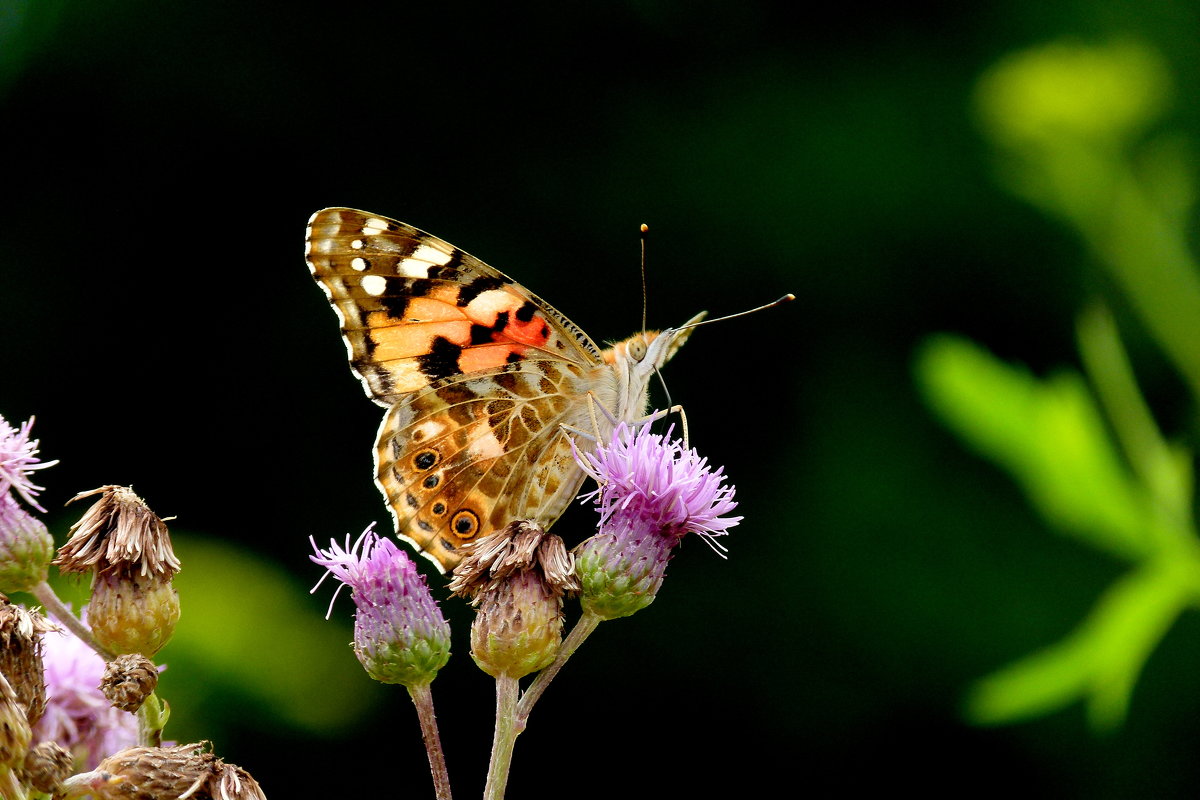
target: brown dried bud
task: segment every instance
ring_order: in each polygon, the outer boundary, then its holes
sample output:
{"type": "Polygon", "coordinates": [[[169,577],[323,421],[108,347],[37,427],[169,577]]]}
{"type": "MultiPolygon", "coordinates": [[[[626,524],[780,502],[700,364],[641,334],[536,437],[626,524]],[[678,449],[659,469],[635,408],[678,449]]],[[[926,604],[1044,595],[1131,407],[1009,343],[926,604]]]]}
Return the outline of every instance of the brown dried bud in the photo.
{"type": "Polygon", "coordinates": [[[501,531],[474,544],[455,571],[450,587],[454,593],[471,598],[477,612],[471,635],[473,660],[489,675],[519,678],[547,666],[554,658],[561,643],[563,595],[578,591],[579,585],[573,574],[573,559],[558,536],[546,533],[533,522],[516,521],[501,531]]]}
{"type": "Polygon", "coordinates": [[[11,603],[0,594],[0,674],[6,676],[19,702],[25,707],[27,720],[30,726],[35,725],[44,714],[47,702],[44,675],[41,635],[56,628],[39,613],[11,603]]]}
{"type": "Polygon", "coordinates": [[[16,693],[4,675],[0,673],[0,774],[23,764],[32,737],[31,728],[26,717],[25,706],[19,702],[16,693]]]}
{"type": "Polygon", "coordinates": [[[255,780],[241,768],[224,762],[208,751],[208,741],[171,747],[140,747],[124,750],[102,761],[94,771],[73,776],[62,783],[59,796],[65,800],[90,795],[96,800],[163,800],[187,797],[193,800],[265,800],[265,795],[255,780]]]}
{"type": "Polygon", "coordinates": [[[139,709],[147,697],[155,691],[158,681],[158,672],[152,661],[140,654],[121,655],[106,663],[100,686],[102,692],[114,707],[132,713],[139,709]]]}
{"type": "Polygon", "coordinates": [[[173,552],[166,525],[130,488],[110,485],[76,495],[71,502],[96,494],[102,495],[71,529],[69,541],[61,547],[53,563],[63,572],[88,572],[105,573],[113,569],[125,572],[164,577],[168,580],[180,569],[180,563],[173,552]]]}
{"type": "Polygon", "coordinates": [[[56,742],[43,741],[31,748],[27,753],[21,773],[21,777],[26,784],[39,792],[50,794],[73,772],[74,758],[70,752],[56,742]]]}

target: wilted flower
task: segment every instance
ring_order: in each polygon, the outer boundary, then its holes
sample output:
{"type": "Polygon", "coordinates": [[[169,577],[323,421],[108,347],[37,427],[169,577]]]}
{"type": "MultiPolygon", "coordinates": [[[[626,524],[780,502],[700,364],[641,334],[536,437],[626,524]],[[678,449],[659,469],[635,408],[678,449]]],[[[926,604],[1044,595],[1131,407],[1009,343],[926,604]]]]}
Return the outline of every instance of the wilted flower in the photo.
{"type": "Polygon", "coordinates": [[[315,553],[309,559],[328,570],[317,586],[330,574],[350,589],[356,606],[354,647],[355,653],[371,677],[383,683],[398,683],[410,688],[428,684],[448,661],[450,653],[450,630],[423,577],[410,558],[391,541],[374,534],[372,523],[351,546],[348,535],[344,548],[332,539],[330,549],[321,550],[310,536],[315,553]]]}
{"type": "Polygon", "coordinates": [[[53,563],[63,572],[93,572],[92,593],[88,608],[88,621],[97,644],[114,654],[139,653],[151,658],[170,639],[180,615],[179,597],[171,582],[181,564],[174,554],[165,523],[129,488],[110,485],[76,495],[75,500],[97,494],[102,495],[72,528],[70,539],[62,547],[53,563]]]}
{"type": "Polygon", "coordinates": [[[55,631],[42,636],[47,696],[46,712],[34,728],[35,740],[55,741],[72,752],[81,766],[94,767],[107,755],[137,743],[137,724],[135,716],[112,707],[99,688],[105,667],[103,659],[87,645],[71,634],[55,631]]]}
{"type": "Polygon", "coordinates": [[[124,750],[105,759],[93,771],[72,776],[62,784],[60,798],[76,798],[90,795],[97,800],[126,800],[130,798],[171,798],[190,797],[217,800],[265,800],[265,796],[258,784],[243,768],[225,762],[210,752],[208,741],[190,744],[165,747],[136,747],[124,750]]]}
{"type": "Polygon", "coordinates": [[[595,498],[601,513],[600,532],[577,547],[577,571],[583,586],[582,607],[605,620],[630,615],[653,602],[674,548],[689,531],[700,536],[720,555],[726,549],[714,538],[723,535],[742,518],[723,516],[735,508],[733,485],[725,485],[722,469],[712,470],[694,449],[685,449],[681,441],[670,438],[672,428],[664,435],[651,433],[648,425],[633,429],[623,423],[616,427],[610,442],[601,444],[594,453],[574,453],[582,468],[601,485],[586,498],[595,498]]]}
{"type": "Polygon", "coordinates": [[[573,573],[574,561],[559,537],[545,532],[533,522],[515,521],[504,529],[473,544],[455,571],[449,588],[455,593],[470,598],[478,610],[472,626],[472,656],[481,669],[494,677],[505,676],[516,679],[547,666],[554,658],[561,644],[564,594],[578,592],[579,584],[573,573]]]}
{"type": "Polygon", "coordinates": [[[7,677],[20,703],[24,706],[29,725],[35,725],[45,712],[47,703],[42,642],[42,636],[55,628],[42,614],[11,603],[0,594],[0,673],[7,677]]]}

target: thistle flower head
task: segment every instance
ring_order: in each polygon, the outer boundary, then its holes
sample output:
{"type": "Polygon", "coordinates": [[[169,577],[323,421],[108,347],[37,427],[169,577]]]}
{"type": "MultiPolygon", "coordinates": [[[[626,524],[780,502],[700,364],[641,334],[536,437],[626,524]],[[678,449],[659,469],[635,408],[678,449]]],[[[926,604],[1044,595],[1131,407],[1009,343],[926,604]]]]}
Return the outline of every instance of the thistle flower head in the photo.
{"type": "Polygon", "coordinates": [[[574,452],[577,462],[600,486],[583,499],[595,499],[601,514],[599,533],[582,543],[577,551],[577,571],[583,585],[582,601],[585,608],[605,619],[630,615],[653,601],[674,548],[689,531],[700,536],[722,557],[726,549],[716,540],[742,519],[726,515],[736,507],[734,487],[726,484],[722,469],[713,470],[696,451],[671,438],[672,427],[663,435],[651,433],[648,426],[633,427],[620,423],[609,442],[601,443],[593,453],[574,452]]]}
{"type": "Polygon", "coordinates": [[[86,644],[71,634],[59,631],[51,631],[42,636],[47,700],[45,713],[34,727],[35,741],[51,740],[71,751],[80,765],[92,769],[105,757],[123,748],[133,746],[137,740],[136,716],[114,709],[99,688],[105,668],[105,661],[86,644]]]}
{"type": "Polygon", "coordinates": [[[410,687],[429,683],[450,657],[450,630],[423,577],[412,560],[391,541],[374,533],[372,523],[352,545],[347,537],[345,547],[332,540],[329,549],[322,549],[309,537],[315,553],[309,559],[327,570],[313,591],[330,575],[349,588],[356,607],[354,651],[370,676],[379,682],[400,684],[410,687]]]}
{"type": "Polygon", "coordinates": [[[29,591],[46,579],[53,550],[53,540],[43,523],[24,509],[13,493],[39,512],[44,510],[33,497],[44,488],[33,483],[30,477],[33,471],[54,465],[57,461],[44,462],[37,457],[38,441],[29,438],[33,417],[15,429],[0,416],[0,591],[29,591]]]}
{"type": "Polygon", "coordinates": [[[13,490],[27,503],[34,508],[44,513],[45,509],[40,506],[34,498],[44,487],[34,484],[31,479],[31,472],[55,465],[58,461],[42,461],[37,455],[40,441],[30,439],[30,432],[34,421],[33,417],[21,424],[20,429],[13,428],[0,414],[0,496],[6,496],[13,490]]]}

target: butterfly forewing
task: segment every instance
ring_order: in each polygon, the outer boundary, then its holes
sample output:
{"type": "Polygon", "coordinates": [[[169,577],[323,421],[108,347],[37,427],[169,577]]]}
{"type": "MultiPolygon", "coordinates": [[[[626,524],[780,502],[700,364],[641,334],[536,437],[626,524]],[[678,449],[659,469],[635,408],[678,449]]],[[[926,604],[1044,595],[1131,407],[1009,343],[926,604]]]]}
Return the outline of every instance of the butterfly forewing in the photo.
{"type": "Polygon", "coordinates": [[[309,267],[338,313],[352,366],[372,398],[389,408],[400,397],[443,378],[474,373],[533,358],[592,365],[600,362],[600,351],[591,339],[556,310],[497,270],[436,237],[405,224],[351,209],[335,208],[317,212],[310,221],[306,251],[309,267]]]}

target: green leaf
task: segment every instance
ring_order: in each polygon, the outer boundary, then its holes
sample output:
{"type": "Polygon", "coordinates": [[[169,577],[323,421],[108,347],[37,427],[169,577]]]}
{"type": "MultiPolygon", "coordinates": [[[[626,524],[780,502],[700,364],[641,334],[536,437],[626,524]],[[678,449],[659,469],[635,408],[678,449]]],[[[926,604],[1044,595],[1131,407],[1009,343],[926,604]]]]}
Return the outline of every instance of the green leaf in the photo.
{"type": "Polygon", "coordinates": [[[1107,729],[1123,721],[1136,680],[1147,659],[1186,604],[1190,589],[1184,575],[1197,569],[1196,563],[1184,566],[1166,560],[1126,574],[1103,595],[1087,619],[1068,638],[978,681],[968,694],[966,715],[978,724],[1004,724],[1040,716],[1066,706],[1079,699],[1086,699],[1093,727],[1107,729]]]}
{"type": "Polygon", "coordinates": [[[918,354],[916,376],[928,402],[948,426],[977,451],[1012,473],[1040,513],[1054,525],[1097,547],[1127,559],[1139,560],[1154,550],[1150,527],[1152,518],[1143,492],[1135,485],[1121,463],[1088,389],[1078,374],[1063,373],[1041,381],[1024,370],[1003,363],[972,342],[958,337],[942,335],[929,339],[918,354]]]}

